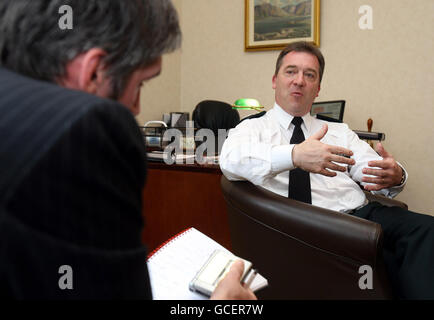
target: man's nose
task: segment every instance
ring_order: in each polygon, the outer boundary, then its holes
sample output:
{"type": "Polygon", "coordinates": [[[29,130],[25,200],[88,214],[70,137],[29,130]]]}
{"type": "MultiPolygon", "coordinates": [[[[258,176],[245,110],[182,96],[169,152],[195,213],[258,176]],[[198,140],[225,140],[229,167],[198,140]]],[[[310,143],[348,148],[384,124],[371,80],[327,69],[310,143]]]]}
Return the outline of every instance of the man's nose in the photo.
{"type": "Polygon", "coordinates": [[[299,71],[301,72],[298,72],[295,76],[293,83],[298,86],[304,86],[305,84],[303,72],[299,71]]]}

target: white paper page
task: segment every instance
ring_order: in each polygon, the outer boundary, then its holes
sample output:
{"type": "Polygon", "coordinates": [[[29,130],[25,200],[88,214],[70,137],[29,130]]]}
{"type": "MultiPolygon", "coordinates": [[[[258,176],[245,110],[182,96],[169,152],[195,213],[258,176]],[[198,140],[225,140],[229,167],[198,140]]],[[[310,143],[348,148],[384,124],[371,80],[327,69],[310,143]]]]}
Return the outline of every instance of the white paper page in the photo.
{"type": "Polygon", "coordinates": [[[158,300],[170,300],[174,299],[189,300],[196,300],[207,299],[207,297],[189,290],[189,282],[193,279],[197,272],[206,261],[215,249],[221,249],[227,251],[224,247],[208,237],[205,236],[194,228],[190,228],[185,232],[155,253],[147,262],[150,276],[153,295],[153,299],[158,300]]]}
{"type": "MultiPolygon", "coordinates": [[[[229,251],[219,244],[194,228],[191,228],[164,246],[148,259],[147,263],[150,276],[152,291],[154,300],[204,300],[209,298],[201,294],[190,291],[189,286],[190,282],[216,248],[229,252],[229,251]]],[[[267,280],[258,274],[251,285],[252,291],[267,285],[267,280]]]]}

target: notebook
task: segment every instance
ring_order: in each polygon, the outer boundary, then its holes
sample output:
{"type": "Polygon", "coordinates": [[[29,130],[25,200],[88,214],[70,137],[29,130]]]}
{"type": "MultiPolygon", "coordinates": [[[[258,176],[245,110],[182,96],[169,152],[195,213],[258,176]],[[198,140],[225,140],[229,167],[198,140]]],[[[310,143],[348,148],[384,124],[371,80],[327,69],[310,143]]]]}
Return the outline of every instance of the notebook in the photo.
{"type": "MultiPolygon", "coordinates": [[[[194,228],[189,228],[170,239],[155,250],[149,254],[147,261],[153,296],[153,300],[204,300],[208,299],[206,296],[189,290],[189,283],[214,251],[219,249],[230,252],[214,240],[194,228]]],[[[256,291],[267,286],[268,282],[262,275],[258,274],[250,286],[253,291],[256,291]]]]}

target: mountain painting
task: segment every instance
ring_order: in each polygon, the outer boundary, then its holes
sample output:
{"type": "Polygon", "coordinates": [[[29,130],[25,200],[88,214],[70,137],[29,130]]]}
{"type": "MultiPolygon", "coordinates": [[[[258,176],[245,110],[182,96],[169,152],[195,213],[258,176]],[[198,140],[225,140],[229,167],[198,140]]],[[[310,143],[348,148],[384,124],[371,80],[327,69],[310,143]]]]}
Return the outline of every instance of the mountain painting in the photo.
{"type": "Polygon", "coordinates": [[[320,0],[245,0],[245,50],[250,51],[273,50],[280,50],[286,47],[289,43],[297,41],[306,41],[314,45],[319,47],[320,43],[320,0]]]}
{"type": "Polygon", "coordinates": [[[312,20],[313,2],[309,0],[254,0],[254,42],[277,40],[282,40],[304,38],[312,37],[312,20]]]}

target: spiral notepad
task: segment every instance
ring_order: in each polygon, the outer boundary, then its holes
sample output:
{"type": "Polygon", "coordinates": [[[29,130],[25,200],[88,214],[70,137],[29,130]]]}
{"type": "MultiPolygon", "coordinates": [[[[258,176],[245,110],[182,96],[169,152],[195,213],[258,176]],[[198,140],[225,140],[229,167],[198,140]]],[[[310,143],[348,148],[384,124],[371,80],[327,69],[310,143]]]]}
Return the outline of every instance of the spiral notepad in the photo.
{"type": "MultiPolygon", "coordinates": [[[[229,251],[215,241],[194,228],[189,228],[170,239],[151,253],[148,257],[147,263],[150,277],[153,295],[153,299],[158,300],[199,300],[208,298],[196,292],[189,291],[189,283],[216,248],[229,252],[229,251]]],[[[250,287],[254,291],[266,286],[268,283],[265,278],[258,274],[250,287]]]]}

